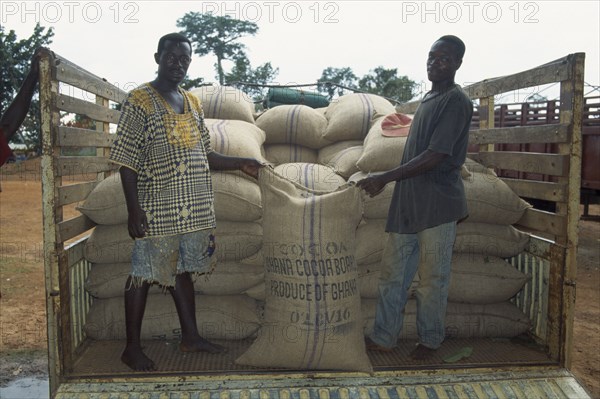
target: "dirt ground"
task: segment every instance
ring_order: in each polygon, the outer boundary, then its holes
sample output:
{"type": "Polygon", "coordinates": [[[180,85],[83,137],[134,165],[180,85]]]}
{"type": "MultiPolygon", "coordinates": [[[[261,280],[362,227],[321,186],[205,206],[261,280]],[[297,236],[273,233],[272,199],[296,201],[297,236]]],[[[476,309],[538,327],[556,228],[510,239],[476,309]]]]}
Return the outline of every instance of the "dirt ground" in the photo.
{"type": "MultiPolygon", "coordinates": [[[[0,176],[2,190],[0,197],[0,386],[4,386],[13,379],[33,375],[42,376],[47,374],[45,297],[43,263],[41,186],[38,163],[28,161],[19,165],[9,165],[2,168],[0,176]]],[[[580,222],[578,261],[577,294],[572,371],[587,387],[593,397],[600,398],[600,221],[585,221],[580,222]]],[[[589,214],[600,215],[600,206],[592,205],[589,214]]],[[[76,211],[70,210],[66,213],[74,215],[76,211]]]]}

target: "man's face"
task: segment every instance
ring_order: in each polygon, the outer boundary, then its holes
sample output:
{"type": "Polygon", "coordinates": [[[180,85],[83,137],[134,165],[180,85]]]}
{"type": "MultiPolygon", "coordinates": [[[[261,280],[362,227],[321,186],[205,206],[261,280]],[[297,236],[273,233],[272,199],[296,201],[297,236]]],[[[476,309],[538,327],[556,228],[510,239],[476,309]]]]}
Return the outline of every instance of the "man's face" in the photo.
{"type": "Polygon", "coordinates": [[[450,79],[453,79],[457,69],[460,67],[462,60],[457,59],[457,51],[454,45],[445,41],[436,41],[432,46],[429,53],[427,61],[427,69],[428,79],[432,82],[439,82],[450,79]]]}
{"type": "Polygon", "coordinates": [[[187,42],[182,42],[166,40],[160,54],[155,54],[155,59],[159,66],[158,69],[158,75],[165,80],[179,84],[185,78],[191,59],[192,50],[190,46],[187,42]]]}

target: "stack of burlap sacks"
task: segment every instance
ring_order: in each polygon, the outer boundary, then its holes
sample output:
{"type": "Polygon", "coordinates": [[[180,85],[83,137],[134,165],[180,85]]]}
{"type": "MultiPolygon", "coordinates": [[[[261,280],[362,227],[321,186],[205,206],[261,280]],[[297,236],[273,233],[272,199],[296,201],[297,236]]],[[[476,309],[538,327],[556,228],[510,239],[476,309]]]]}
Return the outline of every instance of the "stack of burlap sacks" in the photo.
{"type": "MultiPolygon", "coordinates": [[[[339,98],[326,108],[315,109],[302,105],[282,105],[268,110],[254,119],[251,102],[236,89],[210,87],[193,91],[202,101],[214,149],[225,154],[255,157],[273,164],[276,173],[312,190],[331,191],[349,181],[356,181],[370,173],[391,169],[399,164],[406,138],[382,136],[381,117],[395,112],[394,106],[382,97],[366,94],[351,94],[339,98]]],[[[447,321],[449,337],[512,337],[529,330],[529,319],[509,301],[529,279],[503,259],[521,252],[527,243],[529,237],[510,226],[518,221],[528,206],[488,169],[469,161],[462,170],[470,213],[469,218],[459,225],[454,253],[447,321]]],[[[217,266],[208,280],[201,277],[196,280],[198,322],[201,334],[208,338],[238,339],[255,335],[261,324],[261,306],[266,296],[262,250],[262,206],[258,184],[238,173],[213,172],[217,221],[217,266]]],[[[86,246],[86,257],[93,265],[86,287],[96,299],[90,313],[86,332],[90,337],[100,339],[124,339],[123,290],[128,273],[132,242],[127,233],[125,200],[117,177],[111,177],[100,184],[80,209],[98,224],[86,246]],[[106,217],[100,219],[95,213],[104,213],[106,217]]],[[[371,331],[375,311],[380,262],[386,238],[385,221],[393,189],[390,183],[381,194],[373,198],[365,197],[363,219],[356,231],[355,259],[357,266],[365,334],[371,331]]],[[[143,338],[169,338],[177,336],[179,324],[172,299],[157,288],[152,288],[142,330],[143,338]]],[[[402,338],[416,338],[416,303],[412,297],[406,309],[402,338]]],[[[418,285],[417,280],[411,288],[412,294],[418,285]]]]}

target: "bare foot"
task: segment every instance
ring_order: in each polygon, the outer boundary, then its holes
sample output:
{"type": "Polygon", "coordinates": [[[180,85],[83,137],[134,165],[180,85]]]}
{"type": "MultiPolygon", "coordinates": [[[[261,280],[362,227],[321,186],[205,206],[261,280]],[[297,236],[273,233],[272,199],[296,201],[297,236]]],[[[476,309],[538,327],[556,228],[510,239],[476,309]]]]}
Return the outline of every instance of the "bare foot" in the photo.
{"type": "Polygon", "coordinates": [[[180,350],[183,352],[207,352],[213,354],[223,353],[227,351],[227,349],[220,345],[210,342],[203,338],[199,337],[195,340],[183,341],[180,344],[180,350]]]}
{"type": "Polygon", "coordinates": [[[153,371],[157,369],[154,362],[143,353],[141,346],[137,345],[127,345],[125,349],[122,354],[121,358],[122,362],[128,366],[135,371],[153,371]]]}

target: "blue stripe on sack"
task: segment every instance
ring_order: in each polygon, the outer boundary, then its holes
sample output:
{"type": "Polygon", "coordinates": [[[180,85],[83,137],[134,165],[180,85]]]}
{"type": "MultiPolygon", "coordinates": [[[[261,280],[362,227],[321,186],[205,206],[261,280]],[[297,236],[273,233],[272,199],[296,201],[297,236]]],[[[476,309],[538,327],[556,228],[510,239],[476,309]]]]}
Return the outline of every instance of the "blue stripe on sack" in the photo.
{"type": "MultiPolygon", "coordinates": [[[[317,346],[319,342],[320,331],[319,320],[317,319],[320,312],[320,301],[315,299],[315,313],[317,318],[315,318],[316,322],[314,328],[313,343],[312,341],[310,356],[308,360],[307,368],[313,368],[313,362],[314,362],[317,350],[317,346]]],[[[309,244],[308,248],[314,248],[315,242],[315,219],[317,219],[315,216],[316,195],[310,195],[310,229],[309,244]]],[[[318,283],[318,273],[315,273],[314,279],[314,288],[318,283]]],[[[312,256],[314,261],[314,254],[313,256],[312,256]]]]}
{"type": "Polygon", "coordinates": [[[220,111],[219,102],[221,94],[220,90],[218,90],[216,94],[216,95],[211,96],[211,101],[210,103],[213,109],[213,118],[220,119],[219,117],[220,115],[220,111]]]}
{"type": "Polygon", "coordinates": [[[216,127],[217,137],[220,143],[220,148],[219,152],[222,152],[223,154],[227,154],[229,147],[229,142],[226,133],[225,124],[226,126],[227,122],[228,121],[222,120],[218,122],[217,121],[216,127]]]}
{"type": "MultiPolygon", "coordinates": [[[[323,214],[322,205],[323,207],[323,202],[319,200],[318,206],[319,204],[318,219],[318,241],[316,242],[322,243],[322,219],[321,215],[323,214]]],[[[321,360],[324,352],[327,334],[327,330],[328,326],[326,324],[324,327],[325,331],[325,335],[321,341],[320,350],[318,356],[317,365],[320,365],[321,360]]],[[[321,287],[325,286],[327,274],[325,273],[322,278],[321,283],[321,287]]],[[[323,299],[322,297],[324,308],[327,309],[327,300],[325,295],[323,293],[323,299]]],[[[321,254],[321,248],[319,248],[319,254],[321,254]]]]}
{"type": "Polygon", "coordinates": [[[361,138],[365,138],[369,130],[369,126],[372,115],[373,109],[373,105],[371,99],[364,93],[359,94],[361,101],[363,104],[363,114],[362,112],[363,117],[361,131],[361,138]]]}
{"type": "Polygon", "coordinates": [[[286,132],[287,142],[291,144],[296,144],[296,137],[298,129],[298,123],[300,111],[300,106],[293,106],[291,110],[288,111],[288,119],[286,125],[286,132]]]}
{"type": "MultiPolygon", "coordinates": [[[[305,245],[306,229],[307,215],[307,211],[310,207],[310,198],[306,198],[304,202],[303,212],[302,227],[302,241],[305,245]]],[[[306,362],[306,355],[309,350],[310,328],[310,324],[303,326],[301,325],[297,328],[301,329],[303,327],[307,328],[304,355],[304,361],[306,362]]],[[[312,304],[308,301],[306,301],[306,320],[310,321],[311,314],[310,309],[312,304]]],[[[308,285],[310,281],[310,276],[305,276],[305,283],[308,285]]],[[[305,363],[307,364],[310,362],[305,363]]]]}

